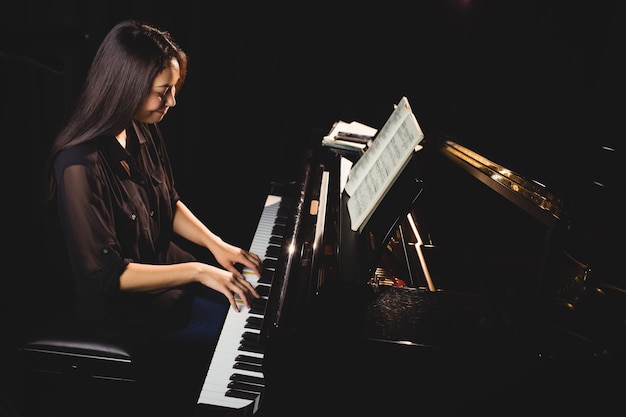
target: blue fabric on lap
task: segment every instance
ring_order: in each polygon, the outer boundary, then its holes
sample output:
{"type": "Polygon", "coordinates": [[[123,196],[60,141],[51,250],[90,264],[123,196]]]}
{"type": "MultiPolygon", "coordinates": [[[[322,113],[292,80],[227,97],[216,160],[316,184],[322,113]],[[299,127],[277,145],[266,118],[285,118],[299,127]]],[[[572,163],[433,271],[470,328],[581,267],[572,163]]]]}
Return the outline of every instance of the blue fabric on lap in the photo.
{"type": "Polygon", "coordinates": [[[230,304],[224,295],[207,287],[199,286],[193,301],[190,321],[184,328],[167,334],[166,339],[207,344],[215,344],[219,337],[230,304]]]}

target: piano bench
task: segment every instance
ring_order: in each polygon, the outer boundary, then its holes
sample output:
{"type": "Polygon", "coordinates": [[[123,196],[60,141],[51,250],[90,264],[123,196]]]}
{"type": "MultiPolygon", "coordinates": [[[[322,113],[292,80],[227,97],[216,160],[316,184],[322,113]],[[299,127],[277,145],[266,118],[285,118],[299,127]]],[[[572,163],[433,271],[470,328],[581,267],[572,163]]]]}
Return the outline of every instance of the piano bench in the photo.
{"type": "MultiPolygon", "coordinates": [[[[27,398],[25,404],[34,416],[52,409],[62,409],[64,414],[69,409],[89,410],[93,412],[93,408],[114,407],[113,400],[132,397],[138,388],[136,367],[131,349],[121,344],[86,336],[78,331],[71,320],[64,317],[57,317],[52,321],[38,329],[20,344],[18,354],[24,390],[27,398]]],[[[73,416],[81,413],[75,411],[73,416]]]]}
{"type": "Polygon", "coordinates": [[[80,379],[90,379],[127,382],[135,382],[135,376],[132,357],[129,351],[122,346],[114,343],[99,341],[94,339],[84,338],[70,333],[41,334],[25,342],[20,348],[23,369],[28,372],[44,375],[56,375],[67,378],[80,379]]]}

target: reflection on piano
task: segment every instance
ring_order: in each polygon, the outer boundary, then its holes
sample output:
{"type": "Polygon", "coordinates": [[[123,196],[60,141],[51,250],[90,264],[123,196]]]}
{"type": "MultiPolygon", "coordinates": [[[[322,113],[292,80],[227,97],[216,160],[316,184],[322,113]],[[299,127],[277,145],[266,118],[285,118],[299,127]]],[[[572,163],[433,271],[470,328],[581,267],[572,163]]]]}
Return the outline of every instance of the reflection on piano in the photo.
{"type": "Polygon", "coordinates": [[[432,415],[460,415],[475,411],[494,415],[535,412],[540,403],[544,411],[565,412],[603,406],[599,404],[546,402],[577,391],[585,378],[593,378],[594,388],[585,387],[584,395],[593,398],[602,388],[605,401],[619,388],[600,383],[624,354],[626,288],[610,276],[593,274],[594,256],[577,243],[577,225],[570,220],[566,199],[443,136],[428,136],[360,234],[351,230],[341,182],[344,156],[329,150],[316,149],[307,155],[301,180],[289,185],[275,185],[268,198],[250,250],[265,254],[266,269],[258,284],[264,300],[241,314],[229,312],[197,404],[199,411],[221,409],[240,415],[274,415],[289,412],[310,416],[325,413],[390,413],[414,410],[432,415]]]}

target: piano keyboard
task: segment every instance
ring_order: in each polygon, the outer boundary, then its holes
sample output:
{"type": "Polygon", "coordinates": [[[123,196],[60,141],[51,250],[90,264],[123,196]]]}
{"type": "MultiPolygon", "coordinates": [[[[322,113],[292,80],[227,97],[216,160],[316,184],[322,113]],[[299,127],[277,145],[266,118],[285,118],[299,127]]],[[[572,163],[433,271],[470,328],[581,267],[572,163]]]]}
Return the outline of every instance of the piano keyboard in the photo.
{"type": "MultiPolygon", "coordinates": [[[[263,348],[256,341],[259,335],[263,314],[263,307],[255,308],[255,303],[248,308],[241,304],[239,313],[229,309],[206,376],[197,403],[201,405],[207,405],[235,409],[241,409],[252,407],[253,413],[258,410],[264,385],[264,376],[262,372],[263,348]]],[[[259,254],[263,260],[266,269],[263,274],[273,272],[268,263],[275,255],[271,250],[279,248],[280,244],[275,242],[275,228],[279,215],[278,211],[282,197],[270,194],[267,198],[249,250],[259,254]]],[[[267,299],[271,280],[266,280],[264,274],[260,279],[245,267],[243,273],[251,284],[255,287],[261,296],[260,304],[267,299]]]]}

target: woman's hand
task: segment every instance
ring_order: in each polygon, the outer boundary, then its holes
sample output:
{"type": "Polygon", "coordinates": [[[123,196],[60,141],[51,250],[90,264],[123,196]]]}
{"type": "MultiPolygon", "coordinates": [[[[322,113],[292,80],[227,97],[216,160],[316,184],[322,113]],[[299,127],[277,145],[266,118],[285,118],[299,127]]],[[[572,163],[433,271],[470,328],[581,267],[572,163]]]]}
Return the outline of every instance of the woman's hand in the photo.
{"type": "Polygon", "coordinates": [[[200,268],[196,274],[195,280],[208,287],[220,292],[226,296],[233,309],[238,312],[240,311],[239,302],[243,302],[249,309],[251,303],[254,298],[259,298],[259,295],[253,287],[240,272],[233,268],[235,272],[223,269],[210,265],[202,263],[198,263],[200,268]]]}
{"type": "Polygon", "coordinates": [[[212,254],[215,259],[225,270],[214,267],[210,270],[201,267],[202,274],[196,280],[225,294],[235,309],[240,311],[232,295],[237,294],[248,308],[252,297],[256,298],[260,297],[236,266],[240,265],[251,270],[257,277],[261,277],[262,261],[258,255],[227,243],[208,229],[186,206],[180,199],[176,204],[173,226],[174,232],[190,241],[207,248],[212,254]]]}
{"type": "MultiPolygon", "coordinates": [[[[230,282],[226,282],[226,287],[232,290],[234,288],[239,289],[243,283],[243,292],[232,291],[238,294],[247,307],[250,307],[251,297],[259,298],[258,293],[246,279],[242,273],[235,266],[241,265],[251,270],[260,279],[262,267],[262,262],[260,258],[257,254],[250,252],[228,243],[221,241],[218,246],[213,248],[212,253],[218,263],[230,274],[223,278],[227,281],[231,278],[230,282]]],[[[224,293],[228,298],[236,312],[240,310],[235,301],[232,297],[232,293],[228,294],[224,293]]]]}
{"type": "Polygon", "coordinates": [[[254,253],[245,250],[222,241],[210,250],[218,263],[227,270],[243,279],[242,273],[236,268],[236,265],[241,265],[251,270],[260,279],[262,267],[262,262],[259,256],[254,253]]]}

